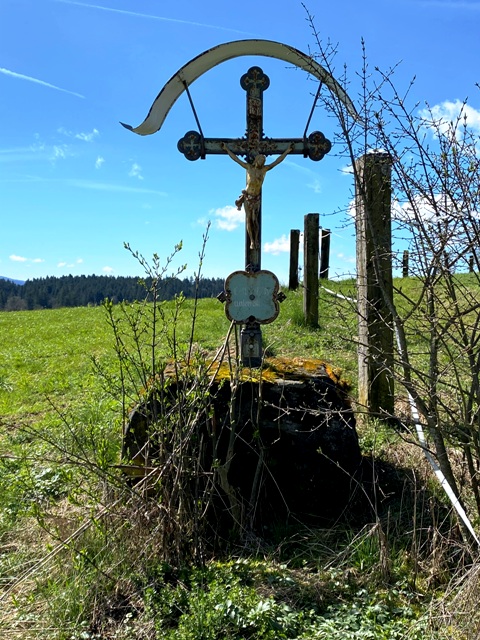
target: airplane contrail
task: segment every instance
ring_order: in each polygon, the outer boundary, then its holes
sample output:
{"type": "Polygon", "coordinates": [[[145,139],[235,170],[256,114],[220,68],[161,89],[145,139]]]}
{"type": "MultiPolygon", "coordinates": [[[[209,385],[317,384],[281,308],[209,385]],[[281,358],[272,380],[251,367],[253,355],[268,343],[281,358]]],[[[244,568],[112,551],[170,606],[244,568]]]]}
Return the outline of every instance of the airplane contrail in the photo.
{"type": "Polygon", "coordinates": [[[245,35],[252,35],[251,33],[231,28],[220,26],[179,19],[163,17],[154,15],[125,10],[78,2],[74,0],[55,0],[56,2],[90,8],[138,17],[182,24],[233,32],[245,35]]]}
{"type": "Polygon", "coordinates": [[[419,5],[429,8],[447,9],[460,10],[471,10],[476,11],[480,10],[480,2],[466,2],[458,0],[453,1],[445,0],[425,0],[419,3],[421,4],[419,5]]]}
{"type": "Polygon", "coordinates": [[[57,86],[42,80],[29,76],[22,74],[0,67],[0,73],[12,77],[19,79],[24,80],[31,82],[66,93],[70,94],[83,99],[86,97],[81,94],[77,93],[57,86]]]}

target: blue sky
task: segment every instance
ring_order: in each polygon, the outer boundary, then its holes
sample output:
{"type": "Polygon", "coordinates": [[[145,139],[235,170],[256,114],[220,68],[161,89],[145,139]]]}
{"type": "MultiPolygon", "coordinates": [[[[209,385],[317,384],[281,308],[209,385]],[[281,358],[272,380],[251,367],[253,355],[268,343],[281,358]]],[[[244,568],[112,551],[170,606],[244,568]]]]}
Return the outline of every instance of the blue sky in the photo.
{"type": "MultiPolygon", "coordinates": [[[[174,105],[159,133],[141,138],[120,126],[120,120],[137,127],[143,120],[157,94],[174,73],[195,56],[221,43],[250,37],[280,41],[306,52],[316,49],[302,3],[291,0],[246,0],[236,3],[225,0],[91,0],[0,0],[0,275],[18,279],[75,274],[139,275],[142,271],[122,245],[125,241],[148,258],[155,252],[165,259],[180,240],[184,243],[177,264],[187,263],[189,276],[198,268],[198,257],[207,220],[212,221],[202,273],[210,277],[223,277],[244,266],[244,221],[233,205],[245,183],[244,171],[225,156],[209,156],[205,161],[188,162],[177,150],[177,141],[196,124],[185,93],[174,105]]],[[[480,110],[479,63],[480,1],[388,0],[326,2],[306,2],[323,40],[338,43],[337,65],[340,74],[346,62],[352,76],[361,65],[361,37],[365,39],[369,64],[385,70],[401,61],[393,79],[401,90],[416,75],[413,99],[444,110],[447,104],[467,98],[472,109],[480,110]]],[[[330,276],[353,273],[355,249],[352,225],[345,225],[345,211],[352,194],[352,177],[343,171],[345,162],[333,153],[318,163],[292,155],[267,175],[263,192],[263,238],[262,267],[274,271],[283,283],[288,279],[288,237],[291,229],[302,229],[306,213],[319,212],[321,225],[332,230],[330,276]]],[[[272,137],[301,137],[312,105],[314,88],[305,73],[270,58],[243,57],[213,68],[190,87],[205,136],[241,137],[245,129],[245,96],[238,79],[255,63],[270,76],[270,88],[265,93],[265,134],[272,137]]],[[[309,127],[333,137],[334,123],[318,108],[309,127]]],[[[355,101],[355,88],[349,95],[355,101]]]]}

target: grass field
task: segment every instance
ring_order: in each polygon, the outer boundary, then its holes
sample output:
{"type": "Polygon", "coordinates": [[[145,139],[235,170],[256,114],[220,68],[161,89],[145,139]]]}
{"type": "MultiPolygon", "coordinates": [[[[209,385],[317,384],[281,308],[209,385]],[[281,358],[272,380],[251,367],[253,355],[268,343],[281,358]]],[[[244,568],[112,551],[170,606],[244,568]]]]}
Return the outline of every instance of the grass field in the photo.
{"type": "MultiPolygon", "coordinates": [[[[393,463],[415,465],[416,506],[409,505],[410,485],[384,518],[359,528],[343,523],[326,530],[299,529],[280,533],[272,544],[253,539],[219,557],[210,558],[203,566],[169,567],[160,558],[154,524],[157,505],[130,495],[126,500],[114,465],[119,462],[122,442],[122,399],[111,393],[118,375],[114,336],[103,307],[1,313],[0,324],[0,633],[6,638],[100,639],[167,638],[199,640],[233,638],[342,638],[443,638],[431,625],[430,605],[442,594],[452,574],[447,537],[433,542],[427,530],[444,507],[435,508],[435,491],[424,461],[413,445],[404,444],[398,434],[377,422],[360,433],[364,454],[393,463]],[[415,520],[423,508],[422,522],[415,520]]],[[[320,328],[306,328],[302,321],[302,292],[289,292],[277,320],[263,328],[264,345],[274,356],[319,358],[342,370],[356,392],[356,320],[351,303],[320,290],[320,328]]],[[[230,325],[218,300],[200,300],[196,310],[192,301],[166,303],[162,310],[165,333],[159,333],[158,355],[169,358],[173,330],[179,355],[192,343],[211,354],[223,344],[230,325]]],[[[329,288],[353,296],[353,282],[329,283],[329,288]]],[[[444,536],[445,527],[438,526],[438,536],[444,536]]]]}
{"type": "MultiPolygon", "coordinates": [[[[89,390],[93,391],[97,382],[93,377],[92,357],[112,362],[115,355],[113,334],[106,320],[105,310],[101,307],[55,309],[0,314],[0,330],[2,337],[0,352],[0,414],[7,422],[19,413],[25,417],[44,411],[50,400],[63,406],[78,402],[89,390]]],[[[299,291],[289,293],[286,301],[282,304],[279,318],[273,323],[262,327],[264,347],[275,354],[288,357],[306,356],[323,359],[342,369],[349,378],[355,379],[356,359],[355,346],[351,338],[355,331],[355,319],[347,302],[341,306],[325,292],[320,299],[320,327],[312,330],[302,326],[302,297],[299,291]],[[341,315],[346,332],[336,331],[341,315]]],[[[230,327],[222,305],[215,299],[203,299],[198,302],[194,341],[210,352],[220,348],[230,327]]],[[[185,300],[176,328],[179,345],[185,349],[190,337],[194,301],[185,300]]],[[[170,303],[172,316],[174,303],[170,303]]],[[[166,312],[168,317],[169,307],[167,303],[166,312]]]]}

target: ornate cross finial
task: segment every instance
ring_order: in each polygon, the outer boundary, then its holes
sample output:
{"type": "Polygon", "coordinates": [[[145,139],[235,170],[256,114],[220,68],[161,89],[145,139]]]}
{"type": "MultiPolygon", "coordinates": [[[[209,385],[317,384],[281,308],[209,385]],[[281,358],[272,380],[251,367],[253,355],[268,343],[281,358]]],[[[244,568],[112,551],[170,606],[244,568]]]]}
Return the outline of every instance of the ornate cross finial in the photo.
{"type": "Polygon", "coordinates": [[[247,122],[246,137],[248,141],[248,150],[247,161],[252,162],[255,156],[261,153],[260,146],[260,141],[264,138],[263,125],[263,92],[269,87],[270,83],[269,78],[260,67],[256,66],[250,68],[248,72],[241,77],[240,83],[242,88],[246,91],[247,97],[247,122]]]}

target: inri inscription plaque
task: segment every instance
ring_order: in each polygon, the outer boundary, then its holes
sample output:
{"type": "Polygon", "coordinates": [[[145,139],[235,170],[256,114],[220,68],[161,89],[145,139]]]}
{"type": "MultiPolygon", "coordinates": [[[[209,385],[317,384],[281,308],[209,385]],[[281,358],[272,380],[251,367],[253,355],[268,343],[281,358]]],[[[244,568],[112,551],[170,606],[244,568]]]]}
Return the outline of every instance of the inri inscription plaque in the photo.
{"type": "Polygon", "coordinates": [[[238,324],[251,323],[267,324],[275,320],[279,313],[279,282],[277,278],[272,272],[264,270],[254,272],[236,271],[229,275],[225,282],[225,312],[228,319],[238,324]]]}

